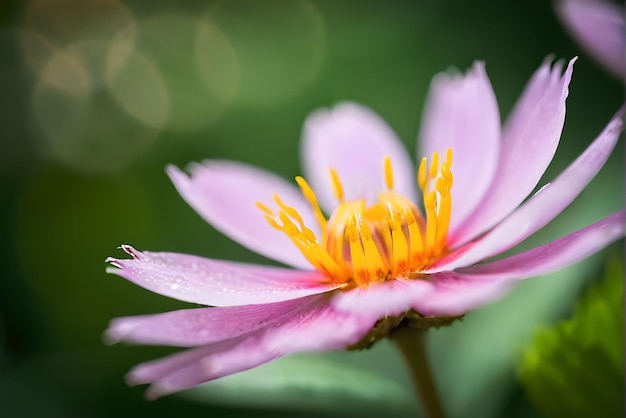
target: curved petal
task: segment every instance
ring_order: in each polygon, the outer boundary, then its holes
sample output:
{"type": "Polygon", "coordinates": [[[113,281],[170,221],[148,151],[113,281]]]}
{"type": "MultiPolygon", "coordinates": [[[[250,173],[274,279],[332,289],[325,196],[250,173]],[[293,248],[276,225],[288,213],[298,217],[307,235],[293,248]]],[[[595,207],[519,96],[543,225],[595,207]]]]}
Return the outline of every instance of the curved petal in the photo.
{"type": "Polygon", "coordinates": [[[109,258],[105,260],[118,268],[109,268],[107,272],[119,275],[136,284],[156,293],[183,301],[214,306],[232,306],[252,304],[263,304],[287,300],[325,292],[335,289],[339,285],[323,284],[325,278],[317,272],[299,271],[288,269],[208,259],[192,255],[161,252],[140,252],[125,244],[122,249],[133,257],[132,259],[119,259],[109,258]]]}
{"type": "Polygon", "coordinates": [[[338,204],[333,191],[329,169],[334,168],[340,178],[346,200],[363,199],[373,202],[379,192],[386,190],[384,171],[384,157],[391,156],[396,190],[415,202],[415,175],[411,161],[402,144],[388,125],[377,115],[365,107],[352,103],[342,103],[330,110],[319,110],[311,114],[305,122],[301,147],[303,167],[307,179],[318,196],[320,204],[330,214],[338,204]]]}
{"type": "Polygon", "coordinates": [[[298,309],[293,311],[288,321],[228,340],[209,345],[137,366],[129,373],[128,380],[133,384],[152,383],[147,396],[154,398],[185,389],[201,383],[254,367],[293,352],[343,349],[359,341],[374,325],[374,321],[338,312],[331,307],[327,297],[320,296],[311,298],[298,309]]]}
{"type": "Polygon", "coordinates": [[[516,282],[505,280],[478,280],[470,275],[465,275],[454,272],[443,272],[435,274],[430,277],[434,289],[430,296],[422,300],[415,308],[421,314],[427,316],[456,316],[461,315],[488,303],[498,300],[510,292],[516,282]]]}
{"type": "Polygon", "coordinates": [[[571,59],[565,72],[561,75],[562,63],[558,62],[550,69],[550,60],[546,60],[531,78],[505,125],[498,166],[492,183],[480,204],[480,210],[475,211],[466,221],[455,235],[451,236],[451,246],[457,246],[475,237],[498,223],[514,210],[534,189],[555,154],[563,127],[565,116],[565,104],[575,59],[571,59]]]}
{"type": "Polygon", "coordinates": [[[617,141],[622,126],[621,115],[621,110],[618,115],[612,119],[599,136],[574,162],[551,183],[545,186],[531,198],[485,236],[450,254],[425,272],[430,273],[445,270],[450,270],[471,265],[479,261],[508,250],[522,241],[544,226],[553,219],[570,204],[594,177],[607,160],[617,141]]]}
{"type": "Polygon", "coordinates": [[[586,258],[602,249],[611,243],[625,236],[626,230],[626,211],[622,210],[591,225],[544,245],[519,254],[489,263],[481,264],[458,270],[459,273],[478,276],[482,279],[486,278],[503,280],[516,279],[522,279],[545,274],[558,270],[586,258]]]}
{"type": "Polygon", "coordinates": [[[436,273],[430,277],[433,284],[433,291],[414,308],[424,315],[437,315],[452,316],[462,314],[488,303],[498,300],[510,291],[517,280],[524,279],[553,272],[584,259],[624,236],[626,232],[626,211],[622,210],[594,224],[547,244],[519,254],[493,262],[474,266],[453,272],[436,273]]]}
{"type": "Polygon", "coordinates": [[[452,236],[461,224],[476,208],[491,183],[498,161],[500,134],[500,116],[495,96],[485,70],[484,62],[476,62],[465,76],[443,73],[436,76],[432,82],[422,121],[418,144],[420,149],[420,155],[430,159],[434,151],[443,156],[450,147],[453,152],[452,172],[454,177],[452,190],[453,202],[449,231],[452,236]]]}
{"type": "Polygon", "coordinates": [[[190,177],[174,166],[168,166],[167,172],[178,191],[188,204],[194,209],[208,222],[221,232],[237,242],[253,251],[280,262],[303,269],[312,269],[310,264],[286,235],[270,226],[265,218],[266,214],[256,206],[256,202],[260,202],[271,208],[275,206],[273,196],[278,194],[285,203],[298,211],[307,227],[319,235],[319,228],[312,210],[295,185],[269,172],[236,162],[211,160],[189,166],[190,177]]]}
{"type": "Polygon", "coordinates": [[[113,319],[105,334],[105,340],[110,344],[121,342],[137,344],[164,345],[183,347],[189,347],[205,345],[233,338],[262,328],[266,328],[280,322],[285,322],[285,315],[289,315],[297,307],[307,302],[307,297],[268,304],[224,307],[216,308],[205,308],[187,309],[151,315],[133,316],[113,319]]]}
{"type": "Polygon", "coordinates": [[[624,10],[616,4],[600,0],[562,0],[556,2],[556,12],[574,38],[578,40],[584,48],[618,77],[624,78],[626,71],[626,66],[624,36],[624,10]]]}
{"type": "Polygon", "coordinates": [[[373,284],[366,288],[357,288],[349,291],[337,293],[332,299],[332,304],[337,310],[377,320],[384,317],[398,315],[416,306],[420,306],[421,301],[429,297],[433,289],[431,282],[424,280],[409,280],[397,279],[373,284]]]}
{"type": "Polygon", "coordinates": [[[280,357],[280,356],[256,345],[262,333],[260,330],[252,334],[189,350],[160,359],[140,364],[132,369],[126,376],[126,380],[129,385],[152,384],[146,392],[147,399],[153,399],[192,387],[201,383],[255,367],[280,357]]]}

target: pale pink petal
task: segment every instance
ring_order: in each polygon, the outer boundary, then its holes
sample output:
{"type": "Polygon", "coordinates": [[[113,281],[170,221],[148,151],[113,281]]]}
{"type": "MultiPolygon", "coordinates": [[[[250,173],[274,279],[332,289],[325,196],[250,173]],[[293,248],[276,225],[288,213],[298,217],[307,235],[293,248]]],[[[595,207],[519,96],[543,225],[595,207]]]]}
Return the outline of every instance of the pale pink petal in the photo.
{"type": "Polygon", "coordinates": [[[147,395],[154,398],[185,389],[204,382],[254,367],[290,353],[306,351],[322,351],[342,349],[357,342],[371,329],[375,321],[338,312],[330,306],[325,296],[310,298],[289,316],[288,321],[261,329],[248,334],[218,343],[212,344],[135,367],[130,373],[128,379],[132,384],[153,383],[147,395]]]}
{"type": "Polygon", "coordinates": [[[430,277],[434,289],[430,295],[419,302],[413,309],[425,316],[455,316],[464,314],[471,310],[500,299],[508,294],[517,282],[509,280],[479,280],[471,275],[465,275],[454,272],[444,272],[435,274],[430,277]]]}
{"type": "Polygon", "coordinates": [[[494,180],[480,203],[480,207],[451,237],[450,245],[457,246],[466,242],[498,223],[514,210],[534,189],[553,157],[557,148],[565,119],[565,103],[575,60],[573,58],[562,76],[562,63],[558,62],[550,69],[550,60],[546,60],[531,78],[504,127],[499,160],[494,180]]]}
{"type": "Polygon", "coordinates": [[[581,44],[591,54],[617,76],[621,78],[626,77],[626,67],[624,33],[624,9],[617,4],[608,1],[596,0],[562,0],[556,2],[556,8],[557,14],[570,32],[581,44]]]}
{"type": "Polygon", "coordinates": [[[388,125],[376,114],[367,108],[351,103],[342,103],[330,110],[319,110],[310,115],[305,122],[302,144],[302,160],[305,176],[317,194],[321,205],[330,214],[338,204],[334,194],[329,169],[334,168],[337,172],[342,184],[346,200],[365,199],[371,202],[375,200],[379,192],[386,190],[384,171],[384,157],[391,156],[396,190],[411,199],[415,198],[416,179],[412,163],[402,144],[388,125]]]}
{"type": "MultiPolygon", "coordinates": [[[[218,342],[183,351],[158,359],[142,363],[132,368],[126,376],[127,383],[132,386],[137,385],[151,383],[159,379],[184,368],[190,365],[197,365],[205,357],[213,353],[222,350],[227,350],[250,337],[249,334],[238,337],[218,342]]],[[[259,330],[250,334],[255,336],[259,334],[259,330]]]]}
{"type": "Polygon", "coordinates": [[[528,251],[490,263],[481,264],[458,270],[459,273],[469,274],[492,279],[522,279],[550,273],[582,260],[602,249],[611,243],[623,237],[626,231],[625,216],[626,212],[622,210],[602,220],[554,241],[528,251]]]}
{"type": "Polygon", "coordinates": [[[266,214],[256,206],[256,202],[260,202],[273,209],[277,207],[273,197],[275,193],[288,205],[294,207],[300,214],[306,226],[319,235],[319,228],[312,210],[296,186],[273,174],[241,163],[213,160],[189,166],[190,177],[174,166],[168,166],[167,172],[178,191],[190,206],[194,209],[208,222],[218,230],[237,242],[253,251],[288,265],[304,269],[312,269],[310,264],[286,235],[270,226],[265,218],[266,214]]]}
{"type": "Polygon", "coordinates": [[[434,290],[414,308],[423,315],[437,315],[450,316],[459,315],[481,306],[499,299],[510,291],[518,280],[550,273],[577,262],[593,254],[618,239],[623,238],[626,231],[626,211],[621,211],[587,227],[552,242],[528,251],[494,262],[478,265],[452,272],[436,273],[430,276],[434,290]]]}
{"type": "Polygon", "coordinates": [[[452,190],[453,202],[450,224],[451,236],[463,221],[473,212],[491,183],[498,161],[500,134],[500,116],[495,96],[485,70],[484,62],[476,62],[470,71],[465,75],[443,73],[436,76],[432,82],[422,121],[419,139],[420,155],[430,160],[433,152],[439,152],[440,158],[445,156],[447,148],[451,148],[453,152],[452,172],[454,179],[452,190]]]}
{"type": "Polygon", "coordinates": [[[432,284],[426,280],[409,280],[397,279],[370,285],[365,288],[357,288],[344,292],[338,292],[332,299],[332,304],[337,310],[377,320],[384,317],[397,315],[419,305],[423,300],[429,298],[433,288],[432,284]]]}
{"type": "Polygon", "coordinates": [[[132,259],[107,259],[115,268],[106,270],[156,293],[183,301],[213,306],[232,306],[252,304],[263,304],[287,300],[325,292],[335,289],[339,285],[323,284],[324,277],[315,271],[298,271],[289,269],[209,259],[186,254],[159,252],[140,252],[129,246],[122,246],[122,249],[132,256],[132,259]]]}
{"type": "Polygon", "coordinates": [[[622,126],[621,115],[621,110],[619,115],[612,119],[604,130],[594,142],[563,172],[551,183],[545,186],[501,223],[483,237],[465,247],[458,250],[459,255],[455,251],[424,272],[429,273],[445,270],[453,270],[460,267],[465,267],[505,251],[516,245],[550,222],[570,204],[594,177],[607,160],[617,141],[622,126]]]}
{"type": "Polygon", "coordinates": [[[285,315],[289,315],[298,307],[306,303],[308,298],[300,298],[270,304],[238,306],[215,308],[201,308],[180,310],[160,314],[124,317],[112,320],[105,334],[106,341],[111,344],[121,342],[140,344],[163,345],[189,347],[209,344],[232,338],[279,323],[285,323],[285,315]]]}
{"type": "MultiPolygon", "coordinates": [[[[220,344],[219,347],[203,347],[195,350],[201,351],[197,355],[204,354],[204,356],[181,367],[176,369],[154,381],[144,382],[152,384],[146,392],[147,399],[154,399],[192,387],[208,381],[253,368],[276,359],[281,356],[259,346],[258,335],[257,338],[249,338],[242,341],[230,340],[220,344]]],[[[144,370],[139,369],[132,372],[131,376],[137,375],[144,370]]]]}

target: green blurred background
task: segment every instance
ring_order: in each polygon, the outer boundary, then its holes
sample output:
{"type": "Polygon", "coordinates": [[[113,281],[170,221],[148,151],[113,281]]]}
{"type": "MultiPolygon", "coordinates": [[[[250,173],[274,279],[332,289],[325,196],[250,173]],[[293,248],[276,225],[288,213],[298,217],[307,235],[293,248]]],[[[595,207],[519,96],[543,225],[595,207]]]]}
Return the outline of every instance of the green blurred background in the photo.
{"type": "MultiPolygon", "coordinates": [[[[104,346],[100,336],[112,317],[165,311],[190,306],[152,294],[104,272],[104,259],[125,242],[142,249],[184,252],[217,258],[267,262],[214,231],[181,200],[163,171],[166,164],[184,165],[207,158],[227,158],[254,164],[290,178],[300,173],[298,149],[302,123],[309,112],[345,100],[358,101],[383,115],[412,153],[431,76],[450,68],[467,69],[475,59],[484,59],[504,118],[529,77],[548,53],[565,60],[577,55],[562,143],[544,181],[549,181],[588,145],[623,101],[622,84],[609,76],[571,41],[558,22],[548,1],[368,1],[295,0],[203,1],[27,0],[0,2],[0,226],[3,268],[0,284],[0,415],[8,417],[247,416],[337,415],[411,416],[417,409],[406,373],[396,352],[385,341],[367,352],[293,356],[261,368],[153,402],[143,400],[144,387],[127,388],[122,377],[133,364],[169,353],[171,348],[104,346]]],[[[569,315],[584,286],[598,274],[608,253],[622,254],[618,244],[588,261],[544,278],[526,281],[509,298],[469,314],[462,323],[433,333],[430,344],[434,370],[452,417],[541,417],[516,379],[515,367],[522,346],[530,341],[536,327],[569,315]]],[[[548,241],[618,210],[622,205],[622,147],[621,143],[600,175],[559,219],[522,247],[548,241]]]]}

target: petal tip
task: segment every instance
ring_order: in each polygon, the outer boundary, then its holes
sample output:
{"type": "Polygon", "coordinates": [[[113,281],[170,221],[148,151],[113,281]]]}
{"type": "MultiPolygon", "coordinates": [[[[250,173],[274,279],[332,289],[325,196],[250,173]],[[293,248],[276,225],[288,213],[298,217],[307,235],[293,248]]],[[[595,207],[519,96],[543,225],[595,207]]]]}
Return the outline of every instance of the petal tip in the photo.
{"type": "Polygon", "coordinates": [[[110,346],[118,343],[122,340],[121,335],[120,335],[114,330],[110,328],[109,327],[101,336],[101,341],[106,345],[110,346]]]}
{"type": "Polygon", "coordinates": [[[142,384],[149,383],[149,380],[148,382],[144,379],[141,378],[136,371],[136,367],[132,369],[125,375],[124,379],[125,383],[129,386],[136,386],[142,384]]]}
{"type": "Polygon", "coordinates": [[[168,164],[165,168],[165,171],[168,176],[172,179],[176,177],[180,177],[182,176],[186,177],[186,175],[183,170],[182,170],[178,167],[172,164],[168,164]]]}
{"type": "Polygon", "coordinates": [[[134,259],[138,260],[142,259],[143,254],[130,245],[124,244],[117,248],[119,248],[125,252],[129,255],[134,259]]]}

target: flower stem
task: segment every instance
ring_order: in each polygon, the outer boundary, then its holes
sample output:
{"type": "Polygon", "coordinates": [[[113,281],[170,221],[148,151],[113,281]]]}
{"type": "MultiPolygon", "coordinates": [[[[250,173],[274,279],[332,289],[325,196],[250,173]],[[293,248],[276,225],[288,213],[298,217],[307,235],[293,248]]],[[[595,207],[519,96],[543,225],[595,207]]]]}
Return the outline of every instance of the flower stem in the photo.
{"type": "Polygon", "coordinates": [[[397,327],[391,335],[391,339],[395,342],[403,356],[409,366],[410,371],[416,392],[421,401],[424,410],[428,418],[443,418],[445,417],[438,393],[430,368],[425,347],[426,331],[412,328],[404,326],[397,327]]]}

